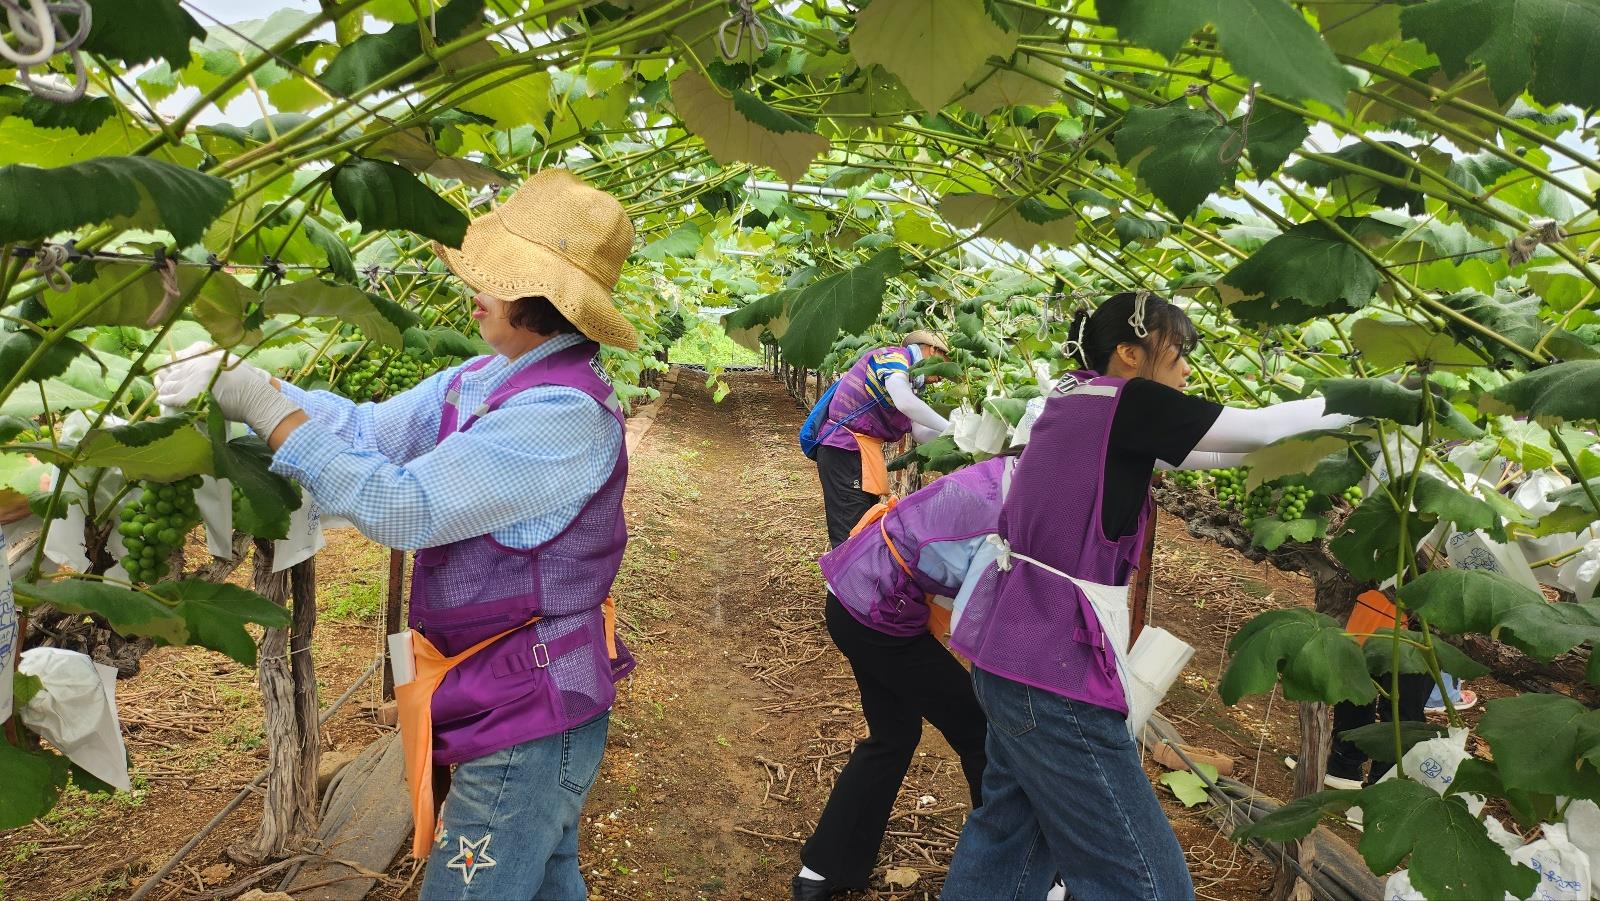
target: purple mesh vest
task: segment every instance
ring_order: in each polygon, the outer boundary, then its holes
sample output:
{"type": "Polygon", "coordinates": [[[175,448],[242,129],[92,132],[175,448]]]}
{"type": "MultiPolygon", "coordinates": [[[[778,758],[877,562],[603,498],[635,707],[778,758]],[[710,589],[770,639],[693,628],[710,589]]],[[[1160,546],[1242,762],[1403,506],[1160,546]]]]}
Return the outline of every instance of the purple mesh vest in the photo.
{"type": "Polygon", "coordinates": [[[850,451],[859,450],[852,432],[859,432],[891,443],[899,440],[911,431],[911,420],[896,409],[886,395],[877,392],[872,388],[870,366],[872,360],[882,354],[900,353],[909,361],[913,357],[908,347],[888,347],[863,354],[841,378],[830,403],[825,422],[820,430],[823,437],[820,443],[850,451]],[[834,425],[844,420],[849,420],[835,429],[834,425]]]}
{"type": "MultiPolygon", "coordinates": [[[[1100,523],[1105,461],[1113,419],[1126,379],[1083,375],[1086,381],[1062,395],[1050,396],[1022,455],[1000,515],[998,532],[1016,551],[1089,583],[1127,586],[1150,519],[1151,501],[1147,498],[1134,534],[1116,541],[1106,539],[1100,523]]],[[[1126,713],[1127,707],[1113,653],[1085,596],[1072,582],[1031,564],[1018,563],[1005,572],[989,566],[971,597],[952,635],[952,645],[984,670],[1056,694],[1126,713]]]]}
{"type": "MultiPolygon", "coordinates": [[[[622,449],[607,480],[563,531],[541,545],[525,550],[506,547],[488,534],[416,552],[409,622],[447,657],[540,615],[542,619],[482,649],[449,672],[432,698],[436,764],[456,763],[581,725],[608,710],[615,697],[614,683],[632,670],[634,660],[618,637],[616,661],[607,652],[603,606],[619,569],[628,533],[621,509],[628,462],[622,449]]],[[[584,343],[539,360],[510,377],[459,425],[462,431],[516,394],[536,386],[559,385],[582,391],[623,421],[615,393],[598,368],[596,344],[584,343]]],[[[458,430],[459,372],[448,390],[439,428],[439,441],[458,430]]],[[[490,362],[488,357],[461,370],[474,370],[490,362]]]]}
{"type": "Polygon", "coordinates": [[[845,608],[862,624],[886,634],[905,637],[920,634],[928,629],[929,610],[924,597],[928,594],[955,596],[978,542],[997,530],[1006,458],[993,458],[944,476],[898,502],[879,522],[872,524],[818,560],[825,580],[845,608]],[[894,558],[884,539],[885,531],[912,571],[909,576],[894,558]]]}

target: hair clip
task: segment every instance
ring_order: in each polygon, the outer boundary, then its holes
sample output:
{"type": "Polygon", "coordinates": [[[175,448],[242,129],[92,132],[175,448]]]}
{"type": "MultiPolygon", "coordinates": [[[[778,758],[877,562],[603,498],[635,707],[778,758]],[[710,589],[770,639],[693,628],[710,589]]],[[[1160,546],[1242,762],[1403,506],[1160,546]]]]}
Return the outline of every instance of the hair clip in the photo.
{"type": "Polygon", "coordinates": [[[1133,314],[1128,319],[1129,324],[1140,339],[1146,338],[1149,333],[1145,323],[1146,304],[1151,295],[1150,291],[1140,290],[1135,293],[1133,314]]]}

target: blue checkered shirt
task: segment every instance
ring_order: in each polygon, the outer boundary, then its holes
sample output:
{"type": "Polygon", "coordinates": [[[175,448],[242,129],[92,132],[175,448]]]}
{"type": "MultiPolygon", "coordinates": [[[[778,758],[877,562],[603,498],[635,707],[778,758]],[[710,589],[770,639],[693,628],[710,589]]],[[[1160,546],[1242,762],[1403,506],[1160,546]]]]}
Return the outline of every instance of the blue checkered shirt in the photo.
{"type": "MultiPolygon", "coordinates": [[[[311,420],[294,430],[275,455],[270,469],[301,482],[324,511],[349,519],[366,536],[388,547],[413,550],[489,534],[506,546],[525,550],[551,539],[570,524],[611,473],[624,438],[615,417],[581,390],[560,386],[542,386],[523,391],[479,419],[470,429],[437,441],[445,394],[457,367],[436,374],[410,390],[384,402],[359,404],[327,391],[306,391],[284,383],[281,390],[306,411],[311,420]]],[[[482,405],[495,388],[529,364],[585,340],[576,335],[559,335],[513,361],[498,356],[480,370],[463,374],[458,403],[461,420],[482,405]]]]}

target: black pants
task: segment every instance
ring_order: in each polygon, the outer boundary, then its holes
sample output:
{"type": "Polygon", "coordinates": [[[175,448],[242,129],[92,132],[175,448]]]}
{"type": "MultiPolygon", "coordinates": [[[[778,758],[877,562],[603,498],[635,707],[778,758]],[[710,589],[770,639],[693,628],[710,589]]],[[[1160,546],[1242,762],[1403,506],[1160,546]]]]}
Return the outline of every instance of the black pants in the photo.
{"type": "Polygon", "coordinates": [[[831,637],[852,665],[870,735],[858,744],[837,780],[814,833],[802,849],[802,863],[841,887],[864,888],[873,868],[898,793],[921,737],[923,719],[935,725],[958,754],[974,808],[981,803],[981,780],[986,761],[984,749],[987,725],[967,671],[937,639],[926,633],[910,638],[889,636],[861,624],[830,593],[824,615],[831,637]]]}
{"type": "Polygon", "coordinates": [[[864,514],[879,501],[878,497],[861,489],[862,466],[860,453],[823,445],[818,447],[817,465],[822,488],[827,527],[831,546],[836,547],[844,542],[864,514]]]}
{"type": "MultiPolygon", "coordinates": [[[[1335,705],[1333,713],[1333,736],[1327,770],[1329,775],[1346,779],[1374,781],[1387,771],[1387,767],[1377,767],[1367,776],[1363,777],[1363,768],[1369,758],[1356,745],[1339,737],[1340,733],[1378,721],[1391,722],[1391,705],[1387,697],[1381,696],[1375,702],[1365,705],[1342,702],[1335,705]]],[[[1403,674],[1399,678],[1400,717],[1402,721],[1425,721],[1425,703],[1435,685],[1431,676],[1425,673],[1403,674]]]]}

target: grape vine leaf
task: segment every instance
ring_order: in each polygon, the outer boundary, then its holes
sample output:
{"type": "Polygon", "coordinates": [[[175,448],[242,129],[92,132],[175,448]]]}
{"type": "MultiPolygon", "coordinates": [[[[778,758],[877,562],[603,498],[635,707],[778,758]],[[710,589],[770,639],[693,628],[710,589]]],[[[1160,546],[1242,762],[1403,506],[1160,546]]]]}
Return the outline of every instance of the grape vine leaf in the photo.
{"type": "Polygon", "coordinates": [[[1309,134],[1305,121],[1299,116],[1259,101],[1250,113],[1223,123],[1211,112],[1179,104],[1156,107],[1136,107],[1129,110],[1114,137],[1118,160],[1125,167],[1135,167],[1139,176],[1178,218],[1188,218],[1210,194],[1235,181],[1239,149],[1248,153],[1259,179],[1272,174],[1309,134]],[[1236,146],[1241,139],[1247,142],[1243,148],[1236,146]]]}
{"type": "Polygon", "coordinates": [[[492,349],[479,338],[470,337],[448,327],[438,326],[425,329],[413,326],[404,332],[404,345],[407,350],[429,358],[444,357],[468,358],[491,353],[492,349]]]}
{"type": "Polygon", "coordinates": [[[1570,103],[1588,110],[1600,105],[1600,73],[1591,65],[1593,48],[1600,43],[1600,5],[1592,0],[1432,0],[1404,8],[1400,20],[1405,37],[1418,39],[1437,55],[1445,72],[1453,77],[1466,71],[1474,64],[1482,64],[1496,96],[1505,103],[1526,88],[1542,104],[1570,103]]]}
{"type": "Polygon", "coordinates": [[[1285,174],[1307,185],[1330,188],[1339,199],[1395,209],[1407,209],[1414,214],[1422,212],[1423,196],[1419,188],[1420,173],[1413,163],[1411,149],[1394,141],[1378,141],[1371,144],[1355,143],[1325,155],[1332,162],[1309,158],[1301,160],[1285,170],[1285,174]],[[1379,179],[1355,172],[1348,167],[1370,170],[1388,178],[1379,179]]]}
{"type": "Polygon", "coordinates": [[[1505,576],[1490,571],[1449,568],[1430,571],[1404,584],[1397,593],[1399,599],[1409,610],[1427,618],[1430,625],[1448,633],[1457,634],[1475,633],[1490,634],[1510,611],[1521,606],[1547,603],[1541,594],[1505,576]]]}
{"type": "Polygon", "coordinates": [[[790,287],[757,299],[722,316],[722,324],[729,337],[748,350],[759,352],[762,348],[762,334],[769,334],[776,339],[782,337],[787,330],[789,321],[788,312],[789,304],[798,293],[798,288],[790,287]]]}
{"type": "Polygon", "coordinates": [[[87,225],[111,221],[140,228],[169,231],[181,246],[199,242],[208,224],[220,214],[233,195],[228,181],[168,162],[144,157],[104,156],[50,169],[18,164],[0,167],[0,243],[37,240],[87,225]]]}
{"type": "Polygon", "coordinates": [[[1321,461],[1334,454],[1347,449],[1352,441],[1358,440],[1358,436],[1336,431],[1319,430],[1286,437],[1248,454],[1245,461],[1249,469],[1246,488],[1252,490],[1259,485],[1286,476],[1308,472],[1321,461]]]}
{"type": "Polygon", "coordinates": [[[1351,328],[1351,342],[1371,364],[1384,369],[1417,364],[1425,361],[1434,367],[1478,367],[1485,364],[1484,357],[1470,348],[1457,342],[1447,334],[1432,331],[1417,323],[1381,321],[1376,319],[1360,319],[1351,328]]]}
{"type": "Polygon", "coordinates": [[[1550,822],[1556,818],[1558,805],[1556,795],[1505,787],[1496,762],[1470,757],[1460,762],[1446,795],[1475,794],[1487,798],[1502,798],[1518,822],[1526,829],[1531,830],[1542,822],[1550,822]]]}
{"type": "Polygon", "coordinates": [[[852,55],[862,69],[875,64],[895,75],[918,104],[930,112],[938,112],[957,95],[964,84],[978,76],[989,57],[1009,57],[1018,41],[1016,33],[987,14],[983,0],[877,0],[857,13],[856,24],[848,39],[852,55]]]}
{"type": "MultiPolygon", "coordinates": [[[[190,61],[190,40],[205,40],[205,29],[180,6],[179,0],[90,0],[92,19],[90,31],[83,45],[83,49],[134,65],[157,59],[164,60],[175,69],[183,68],[190,61]]],[[[76,16],[64,15],[63,19],[75,29],[78,25],[76,16]]]]}
{"type": "Polygon", "coordinates": [[[77,447],[78,463],[83,466],[120,468],[127,479],[170,482],[196,474],[212,474],[212,449],[205,435],[192,428],[177,428],[160,437],[137,444],[124,443],[115,430],[99,429],[88,432],[77,447]]]}
{"type": "Polygon", "coordinates": [[[92,135],[117,114],[118,106],[111,98],[90,96],[71,103],[59,104],[37,97],[19,88],[7,86],[0,88],[0,115],[21,117],[41,128],[52,129],[69,129],[81,135],[92,135]]]}
{"type": "Polygon", "coordinates": [[[263,440],[253,435],[228,440],[226,422],[216,404],[211,404],[207,425],[214,457],[214,471],[217,479],[227,479],[241,490],[241,499],[234,510],[234,525],[236,529],[261,538],[282,539],[287,537],[290,523],[290,515],[303,502],[299,490],[288,480],[269,471],[272,452],[263,440]]]}
{"type": "Polygon", "coordinates": [[[1125,114],[1123,125],[1114,133],[1118,161],[1125,167],[1134,169],[1154,194],[1179,218],[1187,218],[1212,193],[1233,180],[1237,167],[1236,161],[1224,162],[1222,156],[1224,145],[1235,134],[1231,124],[1219,122],[1209,111],[1174,104],[1160,107],[1134,107],[1125,114]]]}
{"type": "Polygon", "coordinates": [[[1364,378],[1331,378],[1318,381],[1317,390],[1326,400],[1325,412],[1344,414],[1357,417],[1387,419],[1402,425],[1419,425],[1423,420],[1424,404],[1420,390],[1411,389],[1384,379],[1364,378]]]}
{"type": "Polygon", "coordinates": [[[1382,0],[1359,0],[1338,7],[1318,10],[1318,16],[1322,37],[1337,54],[1356,56],[1371,45],[1384,43],[1400,37],[1399,7],[1382,0]]]}
{"type": "Polygon", "coordinates": [[[1368,703],[1377,695],[1359,646],[1343,632],[1342,627],[1331,617],[1302,608],[1269,611],[1248,621],[1228,643],[1230,661],[1218,689],[1223,700],[1232,706],[1245,696],[1270,692],[1282,674],[1284,697],[1291,700],[1368,703]]]}
{"type": "Polygon", "coordinates": [[[1101,0],[1097,6],[1101,21],[1118,29],[1123,36],[1159,52],[1170,59],[1197,30],[1208,23],[1214,28],[1221,51],[1237,71],[1260,83],[1267,91],[1282,96],[1319,101],[1342,111],[1348,92],[1356,86],[1355,78],[1340,63],[1309,22],[1285,0],[1101,0]]]}
{"type": "Polygon", "coordinates": [[[647,244],[636,253],[646,260],[659,261],[669,256],[680,257],[692,257],[697,254],[704,239],[704,235],[698,225],[691,221],[678,226],[673,232],[647,244]]]}
{"type": "MultiPolygon", "coordinates": [[[[1340,732],[1338,737],[1353,744],[1374,761],[1393,764],[1396,760],[1394,743],[1395,727],[1394,722],[1376,722],[1340,732]]],[[[1408,752],[1415,744],[1447,734],[1447,727],[1424,722],[1402,721],[1399,723],[1402,749],[1408,752]]],[[[1369,652],[1369,663],[1373,655],[1369,652]]]]}
{"type": "Polygon", "coordinates": [[[724,98],[710,81],[694,71],[685,71],[671,83],[671,96],[686,128],[702,139],[708,150],[718,162],[725,164],[741,161],[769,167],[792,185],[802,179],[813,160],[830,146],[828,139],[815,133],[810,126],[765,104],[752,95],[735,89],[731,99],[724,98]]]}
{"type": "Polygon", "coordinates": [[[189,579],[178,582],[163,582],[150,587],[150,592],[161,597],[171,604],[187,625],[189,644],[199,645],[223,653],[245,666],[252,667],[256,664],[256,641],[244,627],[251,623],[279,629],[290,624],[285,608],[252,591],[226,583],[213,583],[198,579],[189,579]]]}
{"type": "Polygon", "coordinates": [[[1508,611],[1500,620],[1495,634],[1502,640],[1522,650],[1535,660],[1548,661],[1587,641],[1600,644],[1600,602],[1558,602],[1538,605],[1524,605],[1508,611]]]}
{"type": "Polygon", "coordinates": [[[1426,897],[1438,901],[1474,901],[1478,899],[1503,897],[1507,891],[1517,898],[1529,897],[1540,881],[1538,872],[1516,863],[1491,839],[1460,797],[1442,797],[1427,785],[1407,779],[1392,779],[1363,789],[1356,802],[1362,808],[1365,828],[1358,848],[1373,873],[1386,873],[1399,866],[1409,854],[1411,883],[1426,897]]]}
{"type": "MultiPolygon", "coordinates": [[[[463,35],[483,18],[484,0],[453,0],[434,14],[412,23],[399,24],[380,34],[364,34],[340,50],[318,79],[327,87],[342,96],[353,95],[421,58],[431,56],[425,49],[423,31],[434,27],[437,31],[429,36],[428,45],[443,45],[463,35]]],[[[391,86],[404,84],[428,74],[435,68],[431,65],[409,73],[391,86]]]]}
{"type": "Polygon", "coordinates": [[[1193,807],[1205,801],[1208,796],[1205,780],[1216,781],[1217,769],[1209,763],[1196,762],[1199,774],[1185,770],[1172,771],[1162,774],[1159,781],[1171,790],[1176,798],[1186,807],[1193,807]],[[1206,779],[1201,779],[1201,773],[1206,779]]]}
{"type": "MultiPolygon", "coordinates": [[[[1460,679],[1473,679],[1489,674],[1489,669],[1471,658],[1452,645],[1441,640],[1434,640],[1434,648],[1441,671],[1460,679]]],[[[1393,628],[1380,628],[1363,645],[1369,672],[1375,677],[1386,675],[1392,671],[1394,658],[1392,640],[1393,628]]],[[[1423,635],[1419,632],[1403,629],[1398,633],[1403,640],[1400,644],[1400,672],[1409,674],[1430,673],[1424,652],[1410,642],[1422,643],[1423,635]]]]}
{"type": "Polygon", "coordinates": [[[951,225],[958,228],[980,228],[985,235],[1006,241],[1020,248],[1027,248],[1044,245],[1067,248],[1076,243],[1078,218],[1068,210],[1048,205],[1034,198],[1020,198],[1013,196],[959,192],[945,195],[937,205],[938,212],[951,225]]]}
{"type": "MultiPolygon", "coordinates": [[[[1257,321],[1292,322],[1363,308],[1376,292],[1382,278],[1370,260],[1321,220],[1313,220],[1299,224],[1273,238],[1219,279],[1219,290],[1236,316],[1257,321]],[[1223,287],[1238,293],[1229,297],[1223,287]]],[[[1373,220],[1342,217],[1336,220],[1340,227],[1357,238],[1394,229],[1373,220]]]]}
{"type": "MultiPolygon", "coordinates": [[[[61,322],[95,304],[79,322],[84,325],[133,326],[146,329],[157,326],[172,307],[163,276],[147,265],[127,263],[96,263],[93,277],[77,281],[67,292],[47,292],[42,298],[54,321],[61,322]],[[105,294],[121,284],[123,286],[107,299],[105,294]]],[[[230,347],[242,342],[249,334],[245,324],[246,307],[258,300],[256,292],[228,273],[180,266],[172,278],[181,296],[191,298],[185,311],[203,326],[219,346],[230,347]]]]}
{"type": "Polygon", "coordinates": [[[1282,842],[1300,839],[1311,833],[1325,816],[1341,816],[1356,803],[1361,790],[1323,790],[1282,805],[1256,821],[1237,828],[1232,835],[1236,841],[1261,840],[1282,842]]]}
{"type": "Polygon", "coordinates": [[[1479,406],[1487,412],[1533,416],[1540,424],[1549,425],[1562,421],[1600,418],[1600,361],[1579,360],[1554,364],[1516,378],[1480,398],[1479,406]]]}
{"type": "MultiPolygon", "coordinates": [[[[98,357],[77,339],[62,337],[44,351],[26,372],[23,381],[41,381],[51,379],[66,372],[80,354],[98,362],[98,357]]],[[[0,386],[16,378],[31,356],[45,343],[43,337],[32,331],[25,330],[8,333],[0,344],[0,386]]]]}
{"type": "Polygon", "coordinates": [[[1393,503],[1382,489],[1367,496],[1345,521],[1342,531],[1330,541],[1329,548],[1354,579],[1364,581],[1382,582],[1394,576],[1397,570],[1400,521],[1393,503]]]}
{"type": "Polygon", "coordinates": [[[352,157],[336,168],[333,175],[332,192],[339,207],[347,219],[359,221],[364,231],[396,229],[407,230],[439,242],[449,247],[459,247],[468,225],[467,216],[431,190],[413,174],[397,164],[356,157],[352,157]]]}
{"type": "Polygon", "coordinates": [[[15,596],[20,607],[29,608],[48,603],[66,613],[102,616],[115,631],[123,635],[147,637],[161,644],[183,644],[188,634],[186,623],[172,608],[146,593],[111,583],[90,579],[68,578],[57,581],[15,583],[15,596]]]}
{"type": "Polygon", "coordinates": [[[1014,68],[993,67],[984,72],[980,69],[979,82],[970,92],[957,100],[963,108],[979,115],[989,115],[998,109],[1022,106],[1046,106],[1058,96],[1066,76],[1065,70],[1047,59],[1032,54],[1018,53],[1013,55],[1011,63],[1014,68]]]}
{"type": "Polygon", "coordinates": [[[1496,510],[1483,500],[1427,473],[1418,473],[1413,504],[1426,521],[1448,521],[1461,531],[1467,532],[1482,530],[1498,541],[1505,541],[1504,526],[1496,510]]]}
{"type": "Polygon", "coordinates": [[[899,250],[891,247],[879,252],[859,266],[823,278],[799,290],[788,303],[788,327],[779,340],[786,358],[796,366],[815,368],[828,353],[841,329],[850,334],[861,333],[870,327],[879,315],[888,278],[901,271],[902,266],[899,250]]]}
{"type": "Polygon", "coordinates": [[[1260,517],[1252,523],[1251,528],[1254,543],[1268,551],[1276,550],[1288,541],[1309,542],[1320,535],[1326,524],[1320,517],[1298,518],[1288,521],[1284,521],[1275,516],[1260,517]]]}
{"type": "Polygon", "coordinates": [[[1504,787],[1595,800],[1600,798],[1600,773],[1592,756],[1600,746],[1600,711],[1593,711],[1573,699],[1551,694],[1529,693],[1494,700],[1487,703],[1478,732],[1490,745],[1504,787]]]}
{"type": "Polygon", "coordinates": [[[387,347],[399,349],[404,347],[403,331],[418,323],[416,315],[391,301],[349,285],[338,285],[314,279],[304,279],[299,281],[280,284],[268,289],[262,296],[262,308],[268,315],[291,314],[308,317],[330,317],[356,326],[369,338],[387,347]]]}
{"type": "Polygon", "coordinates": [[[0,740],[0,782],[7,786],[6,791],[0,793],[0,830],[17,828],[28,824],[52,809],[68,781],[69,766],[66,757],[46,750],[27,750],[0,740]]]}

